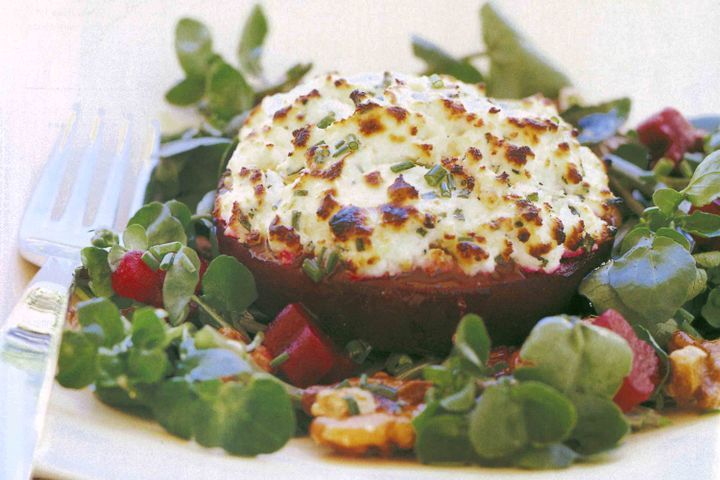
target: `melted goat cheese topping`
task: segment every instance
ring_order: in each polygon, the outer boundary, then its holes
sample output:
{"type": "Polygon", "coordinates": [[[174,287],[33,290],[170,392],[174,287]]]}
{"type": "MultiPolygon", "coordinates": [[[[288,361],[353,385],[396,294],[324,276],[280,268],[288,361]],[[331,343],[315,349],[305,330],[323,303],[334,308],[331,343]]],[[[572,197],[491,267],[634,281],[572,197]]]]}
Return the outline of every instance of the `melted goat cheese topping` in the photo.
{"type": "Polygon", "coordinates": [[[562,120],[552,102],[538,96],[515,101],[496,100],[486,97],[482,86],[466,84],[449,77],[426,77],[385,73],[346,77],[331,75],[318,77],[285,93],[267,97],[251,113],[240,133],[239,144],[231,159],[216,202],[216,216],[227,224],[226,232],[245,245],[264,245],[267,254],[284,263],[334,250],[339,252],[345,266],[359,276],[374,277],[420,270],[430,273],[458,269],[469,275],[493,272],[498,264],[514,263],[524,269],[550,272],[558,268],[561,258],[579,253],[613,236],[608,221],[612,196],[603,164],[588,148],[580,145],[571,125],[562,120]]]}

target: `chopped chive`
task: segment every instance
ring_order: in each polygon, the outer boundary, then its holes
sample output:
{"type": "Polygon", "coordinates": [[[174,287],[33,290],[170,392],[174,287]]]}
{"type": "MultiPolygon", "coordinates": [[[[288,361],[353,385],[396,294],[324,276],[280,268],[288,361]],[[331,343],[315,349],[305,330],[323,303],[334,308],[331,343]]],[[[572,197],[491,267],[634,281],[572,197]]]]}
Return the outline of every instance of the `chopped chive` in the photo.
{"type": "Polygon", "coordinates": [[[160,267],[160,263],[158,260],[150,251],[147,251],[142,254],[141,258],[144,263],[155,272],[160,267]]]}
{"type": "Polygon", "coordinates": [[[345,350],[352,361],[358,364],[362,364],[367,358],[372,350],[372,346],[363,340],[359,339],[350,341],[345,347],[345,350]]]}
{"type": "Polygon", "coordinates": [[[397,390],[394,388],[384,384],[380,383],[370,383],[366,388],[374,394],[394,401],[397,397],[397,390]]]}
{"type": "Polygon", "coordinates": [[[316,261],[317,260],[306,258],[302,264],[302,268],[305,273],[310,279],[316,283],[319,283],[323,277],[323,273],[316,261]]]}
{"type": "Polygon", "coordinates": [[[537,202],[539,199],[539,194],[536,192],[529,194],[527,197],[528,200],[532,202],[537,202]]]}
{"type": "Polygon", "coordinates": [[[427,230],[424,228],[421,227],[416,229],[416,234],[417,232],[420,236],[424,237],[428,234],[427,230]]]}
{"type": "Polygon", "coordinates": [[[348,379],[343,379],[343,380],[334,386],[335,389],[347,388],[351,386],[351,385],[348,379]]]}
{"type": "Polygon", "coordinates": [[[447,171],[443,167],[439,165],[434,165],[424,176],[426,182],[431,186],[436,186],[446,177],[447,171]]]}
{"type": "Polygon", "coordinates": [[[345,140],[339,140],[334,146],[335,149],[337,149],[344,145],[345,144],[345,140]]]}
{"type": "Polygon", "coordinates": [[[440,185],[440,194],[442,197],[449,198],[452,196],[452,190],[449,184],[446,180],[443,180],[440,185]]]}
{"type": "Polygon", "coordinates": [[[320,146],[314,150],[313,159],[317,162],[321,162],[325,161],[326,158],[330,156],[330,151],[327,145],[322,145],[320,146]]]}
{"type": "Polygon", "coordinates": [[[321,270],[324,270],[325,256],[327,252],[327,247],[323,246],[320,251],[319,255],[316,256],[316,261],[321,270]]]}
{"type": "Polygon", "coordinates": [[[289,355],[287,351],[285,351],[271,360],[269,365],[273,369],[274,369],[280,366],[284,363],[289,359],[289,355]]]}
{"type": "Polygon", "coordinates": [[[449,174],[445,177],[446,182],[447,182],[449,187],[451,190],[455,190],[456,189],[456,185],[455,180],[453,175],[449,174]]]}
{"type": "Polygon", "coordinates": [[[302,166],[293,171],[288,171],[287,175],[290,176],[296,175],[297,174],[301,172],[304,168],[304,166],[302,166]]]}
{"type": "Polygon", "coordinates": [[[360,410],[358,405],[357,402],[354,397],[350,396],[343,397],[346,402],[350,416],[360,415],[360,410]]]}
{"type": "Polygon", "coordinates": [[[293,228],[293,229],[298,230],[299,228],[299,221],[302,214],[300,211],[293,211],[292,213],[292,217],[291,224],[293,228]]]}
{"type": "Polygon", "coordinates": [[[343,146],[337,149],[332,155],[333,159],[334,158],[342,154],[347,151],[348,151],[349,147],[348,145],[343,145],[343,146]]]}
{"type": "Polygon", "coordinates": [[[362,373],[364,374],[361,374],[359,380],[359,384],[361,388],[367,388],[368,386],[368,377],[366,373],[362,373]]]}
{"type": "Polygon", "coordinates": [[[431,83],[432,87],[438,89],[443,87],[444,83],[442,79],[439,75],[435,74],[432,74],[429,78],[429,79],[431,83]]]}
{"type": "Polygon", "coordinates": [[[173,261],[175,254],[173,253],[167,253],[162,259],[159,265],[160,269],[165,271],[169,269],[173,261]]]}
{"type": "Polygon", "coordinates": [[[334,249],[329,255],[326,264],[325,271],[328,276],[332,274],[337,266],[339,259],[339,253],[334,249]]]}
{"type": "Polygon", "coordinates": [[[431,191],[432,192],[426,192],[422,194],[421,193],[421,198],[426,200],[433,199],[437,198],[438,196],[436,193],[431,191]]]}
{"type": "Polygon", "coordinates": [[[295,190],[294,192],[294,196],[306,196],[308,195],[308,191],[306,190],[295,190]]]}
{"type": "Polygon", "coordinates": [[[324,129],[331,125],[331,124],[335,122],[335,113],[333,112],[329,112],[324,118],[319,121],[317,125],[319,129],[324,129]]]}
{"type": "Polygon", "coordinates": [[[456,219],[461,221],[465,221],[465,218],[463,210],[458,208],[459,209],[455,209],[453,214],[456,219]]]}
{"type": "Polygon", "coordinates": [[[392,172],[397,173],[406,170],[410,169],[416,166],[415,162],[409,161],[405,161],[394,165],[390,168],[392,172]]]}
{"type": "Polygon", "coordinates": [[[458,237],[458,242],[472,242],[475,240],[471,237],[467,236],[460,236],[462,237],[458,237]]]}
{"type": "Polygon", "coordinates": [[[355,242],[357,251],[364,251],[365,249],[365,243],[363,238],[357,238],[355,242]]]}
{"type": "Polygon", "coordinates": [[[355,141],[350,141],[352,142],[348,142],[347,147],[352,151],[354,151],[358,150],[359,146],[359,142],[355,141]]]}
{"type": "Polygon", "coordinates": [[[392,375],[397,375],[412,367],[414,362],[411,357],[406,354],[399,354],[391,354],[388,358],[385,365],[386,370],[392,375]]]}
{"type": "Polygon", "coordinates": [[[464,189],[460,191],[459,191],[457,195],[458,197],[463,198],[469,198],[471,193],[472,192],[468,189],[464,189]]]}

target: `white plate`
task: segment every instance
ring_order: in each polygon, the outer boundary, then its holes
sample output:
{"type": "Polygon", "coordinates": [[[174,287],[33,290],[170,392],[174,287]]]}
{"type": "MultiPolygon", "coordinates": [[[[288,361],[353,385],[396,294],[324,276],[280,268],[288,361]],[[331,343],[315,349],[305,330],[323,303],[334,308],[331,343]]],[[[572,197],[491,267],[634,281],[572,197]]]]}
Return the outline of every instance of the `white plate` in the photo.
{"type": "MultiPolygon", "coordinates": [[[[95,399],[89,391],[72,391],[56,385],[53,392],[45,433],[36,458],[36,475],[68,480],[201,479],[239,478],[274,479],[292,478],[296,480],[325,478],[330,479],[419,479],[456,480],[486,478],[503,479],[528,477],[528,471],[472,467],[432,467],[421,465],[412,460],[359,459],[335,456],[306,439],[293,440],[279,452],[254,458],[242,458],[229,456],[219,449],[206,449],[168,434],[156,423],[109,408],[95,399]]],[[[532,472],[533,479],[686,479],[702,480],[720,477],[718,465],[720,415],[705,415],[677,414],[672,416],[673,424],[664,428],[631,435],[621,447],[605,455],[593,464],[578,464],[567,470],[532,472]]]]}

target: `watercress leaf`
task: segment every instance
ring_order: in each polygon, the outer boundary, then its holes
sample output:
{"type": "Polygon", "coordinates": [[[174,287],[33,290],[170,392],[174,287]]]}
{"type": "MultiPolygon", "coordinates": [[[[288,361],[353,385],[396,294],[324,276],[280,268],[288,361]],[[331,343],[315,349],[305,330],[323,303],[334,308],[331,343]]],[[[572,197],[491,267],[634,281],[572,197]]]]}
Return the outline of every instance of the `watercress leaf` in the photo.
{"type": "Polygon", "coordinates": [[[111,280],[111,269],[108,260],[108,252],[102,248],[92,247],[86,247],[81,250],[81,259],[83,266],[87,269],[89,277],[89,286],[93,294],[99,297],[109,297],[113,295],[111,280]]]}
{"type": "Polygon", "coordinates": [[[577,410],[577,424],[570,437],[567,444],[577,452],[588,455],[600,452],[613,447],[629,432],[629,425],[622,412],[612,400],[592,395],[573,395],[571,398],[577,410]]]}
{"type": "Polygon", "coordinates": [[[163,286],[163,299],[165,308],[168,312],[171,324],[176,325],[184,321],[188,313],[188,305],[194,293],[199,280],[199,275],[200,261],[196,252],[188,247],[183,247],[175,255],[172,263],[166,274],[163,286]]]}
{"type": "Polygon", "coordinates": [[[654,203],[660,210],[663,214],[670,216],[674,214],[680,204],[684,199],[684,195],[671,188],[662,188],[654,191],[652,198],[654,203]]]}
{"type": "Polygon", "coordinates": [[[622,255],[641,242],[651,242],[653,237],[652,231],[645,225],[639,224],[629,231],[622,240],[621,246],[619,252],[622,255]]]}
{"type": "Polygon", "coordinates": [[[208,107],[217,118],[226,122],[236,115],[252,107],[254,100],[254,92],[241,73],[230,65],[221,60],[213,63],[208,74],[207,89],[207,95],[208,107]]]}
{"type": "Polygon", "coordinates": [[[255,374],[247,385],[228,383],[223,386],[217,402],[225,408],[225,421],[226,429],[223,436],[222,447],[231,454],[249,456],[273,452],[280,449],[292,438],[296,428],[295,414],[291,399],[282,386],[271,376],[264,374],[255,374]]]}
{"type": "Polygon", "coordinates": [[[211,348],[198,350],[191,353],[181,360],[177,366],[177,375],[184,376],[190,381],[204,381],[233,376],[243,373],[252,373],[250,365],[236,354],[230,350],[219,348],[211,348]]]}
{"type": "Polygon", "coordinates": [[[138,250],[145,251],[148,247],[148,238],[144,227],[139,224],[128,225],[123,234],[123,246],[128,250],[138,250]]]}
{"type": "Polygon", "coordinates": [[[139,383],[156,383],[164,377],[170,366],[166,353],[160,349],[147,350],[139,348],[131,348],[128,353],[128,376],[131,381],[139,383]]]}
{"type": "Polygon", "coordinates": [[[533,329],[520,350],[520,358],[529,365],[515,370],[515,376],[521,380],[534,380],[543,382],[565,393],[574,392],[589,393],[611,399],[619,388],[625,376],[629,374],[632,364],[632,351],[625,340],[611,331],[574,319],[562,316],[543,318],[533,329]]]}
{"type": "Polygon", "coordinates": [[[257,298],[257,291],[253,275],[247,268],[233,257],[221,254],[210,263],[202,279],[203,299],[215,308],[225,312],[240,313],[247,309],[257,298]]]}
{"type": "Polygon", "coordinates": [[[202,99],[205,91],[205,77],[199,75],[195,76],[190,76],[180,81],[165,93],[165,98],[168,103],[179,106],[187,106],[195,104],[202,99]]]}
{"type": "Polygon", "coordinates": [[[131,397],[126,389],[116,386],[105,387],[96,385],[94,393],[98,400],[112,407],[120,409],[141,415],[147,416],[151,415],[144,403],[136,397],[131,397]]]}
{"type": "Polygon", "coordinates": [[[474,405],[475,401],[476,389],[475,380],[472,379],[460,390],[440,400],[440,405],[446,410],[450,412],[468,412],[474,405]]]}
{"type": "Polygon", "coordinates": [[[547,445],[565,440],[574,428],[577,420],[574,406],[567,397],[555,389],[542,383],[530,381],[521,383],[513,389],[513,397],[522,401],[527,432],[530,443],[536,446],[547,445]]]}
{"type": "Polygon", "coordinates": [[[268,22],[261,6],[255,5],[246,21],[241,34],[240,42],[238,48],[238,57],[241,68],[246,72],[252,75],[259,75],[262,71],[260,60],[262,52],[262,48],[268,31],[268,22]]]}
{"type": "Polygon", "coordinates": [[[184,227],[180,221],[172,215],[170,208],[165,204],[157,202],[151,202],[139,209],[128,222],[128,227],[135,224],[144,227],[146,232],[149,246],[176,241],[186,244],[187,238],[184,227]]]}
{"type": "Polygon", "coordinates": [[[666,227],[661,227],[654,233],[659,237],[665,237],[669,238],[673,240],[685,248],[689,252],[691,251],[692,247],[687,237],[678,231],[672,228],[666,227]]]}
{"type": "Polygon", "coordinates": [[[492,3],[485,3],[480,12],[482,34],[490,62],[488,83],[488,92],[491,96],[503,98],[519,98],[531,95],[539,92],[550,98],[556,98],[561,88],[570,85],[569,79],[538,53],[500,13],[492,3]]]}
{"type": "Polygon", "coordinates": [[[170,434],[186,439],[191,439],[193,432],[193,423],[197,417],[205,417],[206,413],[200,408],[200,403],[190,384],[179,378],[173,378],[160,384],[152,393],[150,405],[155,418],[170,434]]]}
{"type": "MultiPolygon", "coordinates": [[[[568,122],[576,126],[580,126],[579,123],[581,119],[593,114],[604,113],[608,113],[614,110],[618,118],[624,121],[629,115],[631,108],[631,100],[626,96],[621,98],[589,106],[573,105],[561,113],[561,117],[568,122]]],[[[631,161],[637,165],[636,162],[622,154],[618,154],[619,148],[618,151],[612,152],[616,155],[631,161]]],[[[639,167],[647,168],[647,161],[639,167]]],[[[622,153],[628,153],[625,149],[622,153]]],[[[633,144],[641,147],[643,145],[633,144]]]]}
{"type": "Polygon", "coordinates": [[[169,209],[173,217],[179,220],[183,227],[187,230],[190,226],[192,218],[192,213],[188,206],[181,202],[175,199],[172,199],[168,201],[167,200],[166,205],[169,209]]]}
{"type": "Polygon", "coordinates": [[[716,268],[720,267],[720,251],[712,251],[708,252],[704,252],[698,253],[693,255],[693,257],[699,267],[706,269],[716,268]]]}
{"type": "Polygon", "coordinates": [[[537,448],[531,448],[517,455],[514,461],[514,465],[518,467],[532,470],[555,469],[568,468],[579,456],[577,453],[565,445],[559,443],[537,448]]]}
{"type": "Polygon", "coordinates": [[[686,194],[691,203],[695,206],[700,207],[709,204],[714,200],[720,196],[720,158],[720,151],[716,151],[708,155],[703,161],[695,170],[686,188],[681,191],[686,194]]]}
{"type": "Polygon", "coordinates": [[[630,305],[642,315],[641,323],[653,332],[652,325],[671,317],[685,301],[689,287],[696,277],[694,260],[685,248],[670,238],[658,236],[653,240],[652,245],[638,245],[614,261],[608,272],[608,281],[624,305],[630,305]]]}
{"type": "Polygon", "coordinates": [[[486,363],[489,357],[491,341],[483,321],[478,315],[472,314],[467,314],[461,319],[456,331],[455,340],[455,349],[467,360],[478,367],[483,367],[486,363]]]}
{"type": "Polygon", "coordinates": [[[642,218],[650,230],[654,231],[660,228],[665,227],[670,225],[671,217],[663,213],[658,206],[653,206],[645,209],[642,214],[642,218]]]}
{"type": "MultiPolygon", "coordinates": [[[[683,229],[690,233],[701,237],[710,238],[720,237],[720,215],[713,214],[700,211],[694,211],[694,212],[678,220],[683,229]]],[[[718,184],[718,189],[720,189],[720,184],[718,184]]]]}
{"type": "Polygon", "coordinates": [[[512,387],[508,382],[502,382],[497,384],[489,386],[480,397],[469,417],[469,437],[475,451],[479,456],[485,459],[498,459],[506,457],[521,450],[528,445],[529,438],[526,428],[522,402],[517,399],[513,398],[512,387]]]}
{"type": "Polygon", "coordinates": [[[68,330],[65,330],[63,334],[59,352],[57,380],[61,385],[67,388],[80,389],[85,387],[94,382],[97,375],[97,357],[98,347],[95,342],[82,333],[68,330]]]}
{"type": "Polygon", "coordinates": [[[108,298],[93,298],[77,304],[77,312],[78,320],[84,331],[92,331],[92,337],[96,340],[98,344],[107,347],[111,347],[121,341],[124,337],[124,326],[118,309],[108,298]]]}
{"type": "Polygon", "coordinates": [[[442,414],[430,418],[418,433],[415,448],[416,455],[421,462],[427,464],[464,464],[471,463],[475,457],[473,449],[468,437],[468,425],[467,418],[463,415],[442,414]]]}
{"type": "Polygon", "coordinates": [[[720,328],[720,285],[711,290],[705,303],[701,310],[701,313],[704,319],[712,326],[716,328],[720,328]]]}
{"type": "Polygon", "coordinates": [[[580,119],[578,124],[581,129],[580,135],[577,140],[584,144],[597,144],[613,136],[624,123],[624,119],[618,116],[617,111],[614,109],[607,113],[592,113],[580,119]]]}
{"type": "Polygon", "coordinates": [[[423,73],[427,75],[434,73],[451,75],[464,82],[471,83],[476,83],[480,82],[484,79],[481,74],[469,61],[456,59],[446,52],[440,47],[429,41],[414,34],[411,39],[413,54],[422,60],[426,63],[426,69],[423,73]]]}
{"type": "Polygon", "coordinates": [[[160,319],[152,307],[144,307],[134,311],[131,332],[131,338],[134,347],[145,349],[152,349],[166,346],[166,327],[164,321],[160,319]]]}
{"type": "Polygon", "coordinates": [[[190,76],[200,76],[204,74],[212,55],[212,42],[210,33],[206,26],[197,20],[190,18],[183,18],[177,23],[175,34],[175,48],[178,59],[184,71],[190,76]]]}
{"type": "Polygon", "coordinates": [[[632,163],[644,169],[648,167],[650,158],[649,155],[649,150],[641,144],[637,143],[629,143],[619,146],[613,153],[613,154],[631,162],[632,163]]]}

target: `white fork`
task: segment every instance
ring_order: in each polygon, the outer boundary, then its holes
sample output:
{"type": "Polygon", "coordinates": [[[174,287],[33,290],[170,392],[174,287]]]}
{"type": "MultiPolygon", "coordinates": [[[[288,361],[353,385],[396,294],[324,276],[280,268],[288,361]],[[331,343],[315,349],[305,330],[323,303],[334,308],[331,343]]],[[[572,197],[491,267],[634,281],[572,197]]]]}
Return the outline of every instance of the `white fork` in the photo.
{"type": "Polygon", "coordinates": [[[58,139],[41,175],[26,209],[19,232],[19,250],[23,257],[41,267],[4,324],[0,328],[0,479],[26,480],[31,474],[33,454],[42,426],[54,375],[60,337],[66,314],[74,270],[80,263],[80,248],[89,245],[94,229],[117,227],[142,204],[144,190],[150,174],[152,152],[157,152],[159,137],[156,126],[144,128],[132,122],[130,117],[110,120],[102,111],[92,118],[91,128],[83,128],[83,120],[76,111],[75,117],[58,139]]]}

